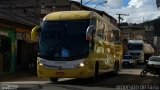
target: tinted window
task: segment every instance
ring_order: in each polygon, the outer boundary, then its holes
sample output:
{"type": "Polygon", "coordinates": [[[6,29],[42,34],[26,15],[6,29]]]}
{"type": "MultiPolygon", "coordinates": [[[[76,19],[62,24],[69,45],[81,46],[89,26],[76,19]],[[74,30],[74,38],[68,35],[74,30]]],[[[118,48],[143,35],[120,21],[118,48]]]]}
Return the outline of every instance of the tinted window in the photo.
{"type": "Polygon", "coordinates": [[[125,56],[122,58],[127,59],[133,59],[133,57],[131,56],[125,56]]]}
{"type": "Polygon", "coordinates": [[[155,61],[160,62],[160,57],[152,57],[148,60],[153,61],[155,61]]]}
{"type": "Polygon", "coordinates": [[[136,45],[132,44],[128,44],[128,50],[143,50],[143,45],[142,44],[136,45]]]}
{"type": "Polygon", "coordinates": [[[53,22],[51,21],[43,22],[42,26],[42,30],[40,34],[40,40],[39,45],[40,45],[39,49],[40,55],[53,58],[62,58],[66,57],[70,58],[77,57],[84,55],[87,55],[89,51],[89,44],[87,40],[86,39],[86,32],[87,28],[89,25],[89,20],[78,20],[74,21],[59,21],[53,22]]]}

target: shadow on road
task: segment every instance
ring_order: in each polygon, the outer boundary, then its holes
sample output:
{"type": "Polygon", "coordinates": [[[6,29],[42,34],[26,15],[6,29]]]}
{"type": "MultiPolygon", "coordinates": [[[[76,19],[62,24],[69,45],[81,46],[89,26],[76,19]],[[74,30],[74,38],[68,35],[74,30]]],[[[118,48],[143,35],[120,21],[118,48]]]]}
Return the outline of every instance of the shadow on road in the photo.
{"type": "Polygon", "coordinates": [[[123,69],[142,69],[147,65],[145,64],[137,64],[136,66],[124,65],[123,64],[123,69]]]}
{"type": "Polygon", "coordinates": [[[154,85],[158,85],[160,84],[160,80],[158,76],[151,76],[141,77],[138,75],[122,74],[118,75],[114,77],[108,74],[103,74],[105,75],[101,75],[98,81],[94,83],[92,83],[88,81],[90,79],[76,79],[65,81],[58,82],[58,84],[67,85],[76,85],[80,86],[95,87],[103,87],[114,88],[119,85],[145,85],[143,84],[148,85],[146,84],[154,85]]]}
{"type": "MultiPolygon", "coordinates": [[[[137,65],[137,66],[133,68],[134,67],[126,67],[121,70],[117,76],[113,76],[112,74],[108,73],[99,76],[99,77],[98,81],[94,82],[94,83],[89,80],[91,79],[75,79],[65,80],[61,81],[61,80],[57,83],[51,83],[47,80],[49,79],[40,79],[36,77],[38,76],[25,78],[25,81],[37,81],[36,84],[30,85],[33,86],[28,88],[35,88],[37,88],[32,90],[39,90],[39,89],[47,87],[48,88],[52,88],[54,85],[56,89],[60,88],[64,88],[68,90],[84,90],[80,88],[82,87],[86,87],[88,88],[93,87],[112,88],[116,88],[117,86],[128,85],[160,85],[160,77],[158,76],[149,75],[145,77],[140,77],[140,75],[139,75],[141,71],[144,67],[146,65],[137,65]],[[45,84],[41,84],[37,82],[39,81],[44,83],[45,84]],[[46,81],[48,82],[45,82],[46,81]],[[78,87],[79,86],[81,87],[78,87]]],[[[20,79],[16,79],[16,81],[24,81],[24,78],[18,78],[20,79]]],[[[22,88],[17,90],[25,90],[25,88],[28,86],[22,86],[22,88]]],[[[51,89],[44,89],[47,90],[53,90],[51,89]]],[[[26,90],[29,90],[27,88],[26,90]]],[[[147,89],[142,89],[145,90],[147,89]]],[[[125,90],[124,88],[123,90],[125,90]]]]}

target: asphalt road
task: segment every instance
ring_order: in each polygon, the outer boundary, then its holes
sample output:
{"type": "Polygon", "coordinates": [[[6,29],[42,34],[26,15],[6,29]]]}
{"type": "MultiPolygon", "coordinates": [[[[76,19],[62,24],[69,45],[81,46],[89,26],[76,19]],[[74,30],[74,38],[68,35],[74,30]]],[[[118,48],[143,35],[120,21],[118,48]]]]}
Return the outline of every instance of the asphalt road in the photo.
{"type": "Polygon", "coordinates": [[[90,79],[70,79],[66,78],[60,79],[58,83],[52,83],[47,79],[40,79],[35,76],[22,78],[16,78],[16,79],[5,82],[1,82],[0,90],[1,89],[6,89],[10,90],[14,89],[21,90],[128,90],[134,89],[135,90],[141,89],[139,90],[148,90],[146,89],[153,90],[159,90],[160,80],[159,76],[149,75],[146,77],[140,77],[139,75],[142,70],[142,68],[145,66],[141,65],[139,65],[135,67],[125,67],[121,70],[117,76],[112,76],[112,75],[108,73],[100,76],[98,81],[94,83],[92,83],[88,81],[90,79]]]}

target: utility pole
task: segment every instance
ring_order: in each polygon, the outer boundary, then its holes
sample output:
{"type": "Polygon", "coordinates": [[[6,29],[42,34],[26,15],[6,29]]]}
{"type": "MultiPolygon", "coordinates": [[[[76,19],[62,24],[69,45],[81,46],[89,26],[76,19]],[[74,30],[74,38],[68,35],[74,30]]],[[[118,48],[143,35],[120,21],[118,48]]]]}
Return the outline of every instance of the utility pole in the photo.
{"type": "Polygon", "coordinates": [[[80,2],[80,11],[82,7],[82,0],[80,2]]]}
{"type": "Polygon", "coordinates": [[[120,16],[124,15],[122,16],[128,16],[128,14],[115,14],[118,15],[118,21],[119,25],[118,25],[120,29],[120,25],[121,21],[122,20],[124,19],[120,16]]]}
{"type": "MultiPolygon", "coordinates": [[[[122,40],[123,46],[123,54],[126,54],[127,52],[127,47],[128,39],[127,38],[123,38],[122,40]]],[[[130,14],[126,15],[128,14],[115,14],[118,15],[118,24],[119,22],[118,27],[121,28],[120,26],[121,20],[122,18],[122,20],[124,19],[120,16],[124,15],[122,16],[128,16],[130,14]]]]}

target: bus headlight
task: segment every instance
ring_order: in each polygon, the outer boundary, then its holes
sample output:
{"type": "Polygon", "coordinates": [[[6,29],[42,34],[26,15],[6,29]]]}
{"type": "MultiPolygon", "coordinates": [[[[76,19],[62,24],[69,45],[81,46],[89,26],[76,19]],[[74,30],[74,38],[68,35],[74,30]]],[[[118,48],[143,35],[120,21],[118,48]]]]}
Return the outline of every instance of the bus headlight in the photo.
{"type": "Polygon", "coordinates": [[[43,66],[42,60],[39,59],[41,58],[37,58],[37,64],[41,66],[43,66]]]}
{"type": "Polygon", "coordinates": [[[39,63],[40,66],[43,66],[43,63],[39,63]]]}
{"type": "Polygon", "coordinates": [[[84,67],[84,63],[81,62],[80,65],[80,67],[84,67]]]}
{"type": "Polygon", "coordinates": [[[84,67],[84,63],[82,61],[81,63],[74,65],[73,66],[77,68],[82,67],[84,67]]]}

